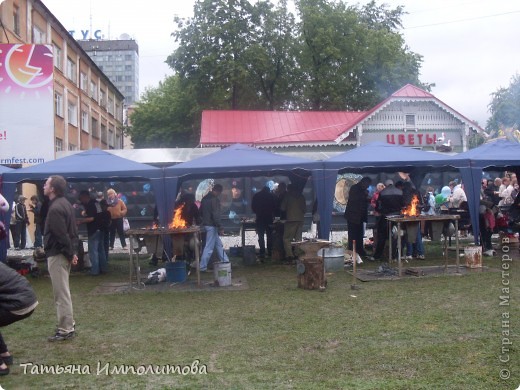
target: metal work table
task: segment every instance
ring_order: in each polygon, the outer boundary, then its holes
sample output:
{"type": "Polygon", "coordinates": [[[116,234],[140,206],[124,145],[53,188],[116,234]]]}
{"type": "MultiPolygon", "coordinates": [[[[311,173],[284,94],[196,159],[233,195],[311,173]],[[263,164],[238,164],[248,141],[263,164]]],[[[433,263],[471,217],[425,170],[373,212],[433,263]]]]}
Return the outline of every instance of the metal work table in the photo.
{"type": "MultiPolygon", "coordinates": [[[[459,257],[459,246],[458,227],[459,215],[430,215],[408,216],[399,215],[391,216],[387,216],[386,218],[388,222],[389,246],[389,259],[392,259],[392,225],[393,223],[397,224],[397,230],[398,234],[397,243],[397,251],[398,271],[400,278],[402,275],[402,267],[401,256],[402,252],[400,235],[401,229],[401,224],[421,223],[423,221],[440,222],[444,223],[446,221],[454,221],[455,225],[456,251],[456,272],[459,273],[459,266],[460,262],[459,257]]],[[[445,271],[447,271],[448,261],[448,237],[444,236],[444,249],[445,271]]]]}
{"type": "Polygon", "coordinates": [[[197,286],[200,286],[200,251],[199,247],[200,239],[200,227],[188,227],[190,228],[176,229],[168,229],[164,228],[150,229],[130,229],[124,233],[129,237],[130,245],[129,244],[130,261],[130,285],[133,286],[134,280],[134,273],[137,286],[137,288],[141,288],[142,284],[141,279],[139,259],[139,254],[141,247],[139,243],[141,238],[148,237],[152,237],[156,238],[156,247],[158,246],[158,242],[165,236],[169,236],[173,240],[173,236],[188,234],[194,238],[195,244],[194,252],[195,256],[197,281],[197,286]]]}
{"type": "Polygon", "coordinates": [[[255,219],[245,219],[241,221],[240,230],[242,248],[246,247],[245,246],[246,241],[245,236],[246,231],[255,231],[256,233],[256,224],[255,219]]]}

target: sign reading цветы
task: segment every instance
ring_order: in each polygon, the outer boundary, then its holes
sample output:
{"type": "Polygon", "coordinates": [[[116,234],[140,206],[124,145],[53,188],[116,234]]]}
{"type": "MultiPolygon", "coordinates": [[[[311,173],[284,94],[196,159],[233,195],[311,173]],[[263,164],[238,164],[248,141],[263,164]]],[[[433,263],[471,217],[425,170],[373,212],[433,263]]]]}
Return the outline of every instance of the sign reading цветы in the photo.
{"type": "Polygon", "coordinates": [[[53,95],[53,60],[52,47],[48,45],[18,44],[0,44],[0,164],[28,164],[33,165],[54,159],[54,118],[53,95]]]}

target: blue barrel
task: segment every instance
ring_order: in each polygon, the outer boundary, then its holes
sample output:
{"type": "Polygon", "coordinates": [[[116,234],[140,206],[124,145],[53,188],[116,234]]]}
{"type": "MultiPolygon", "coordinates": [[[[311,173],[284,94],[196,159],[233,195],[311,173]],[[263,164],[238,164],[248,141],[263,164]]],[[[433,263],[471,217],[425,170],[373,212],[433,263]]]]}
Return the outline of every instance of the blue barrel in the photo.
{"type": "Polygon", "coordinates": [[[176,261],[174,262],[167,262],[165,266],[166,272],[166,278],[168,282],[177,283],[186,281],[187,278],[186,263],[185,261],[176,261]]]}

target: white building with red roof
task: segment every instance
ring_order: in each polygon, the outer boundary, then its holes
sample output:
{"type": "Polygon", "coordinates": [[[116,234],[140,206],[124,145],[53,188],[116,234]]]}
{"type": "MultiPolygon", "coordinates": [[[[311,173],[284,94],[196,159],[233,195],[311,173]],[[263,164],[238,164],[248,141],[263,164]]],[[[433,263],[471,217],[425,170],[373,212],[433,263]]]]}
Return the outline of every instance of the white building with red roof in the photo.
{"type": "Polygon", "coordinates": [[[368,111],[351,112],[309,111],[259,111],[209,110],[203,111],[202,117],[200,147],[222,147],[235,143],[240,143],[262,148],[274,149],[278,152],[303,151],[342,151],[377,141],[426,150],[452,151],[457,152],[466,151],[468,138],[472,132],[483,132],[481,127],[423,89],[408,84],[368,111]]]}

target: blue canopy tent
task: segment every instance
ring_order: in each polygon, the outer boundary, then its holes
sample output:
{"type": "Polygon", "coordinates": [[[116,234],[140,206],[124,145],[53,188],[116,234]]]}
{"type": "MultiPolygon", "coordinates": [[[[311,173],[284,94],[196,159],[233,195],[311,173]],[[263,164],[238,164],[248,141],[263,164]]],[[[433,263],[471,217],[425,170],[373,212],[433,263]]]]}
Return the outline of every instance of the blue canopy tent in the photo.
{"type": "MultiPolygon", "coordinates": [[[[5,259],[5,255],[7,248],[7,239],[0,241],[0,261],[4,261],[5,259]]],[[[8,224],[7,226],[6,220],[8,223],[10,218],[11,212],[6,212],[8,213],[2,213],[2,215],[0,215],[0,218],[6,227],[7,228],[8,224]]],[[[3,174],[12,171],[12,169],[4,166],[0,164],[0,175],[3,176],[3,174]]],[[[3,188],[2,190],[2,195],[3,193],[3,188]]]]}
{"type": "MultiPolygon", "coordinates": [[[[290,177],[292,182],[297,181],[304,182],[317,169],[321,169],[321,163],[315,161],[299,158],[280,155],[241,144],[234,144],[226,148],[202,157],[176,165],[165,168],[165,183],[167,206],[167,213],[160,216],[162,224],[168,224],[173,215],[174,204],[182,181],[195,178],[205,178],[242,177],[267,175],[286,174],[290,177]]],[[[314,181],[315,191],[319,192],[314,181]]]]}
{"type": "Polygon", "coordinates": [[[331,225],[334,193],[338,174],[343,172],[372,173],[400,171],[410,173],[412,179],[417,186],[425,173],[434,168],[450,169],[450,161],[443,155],[380,142],[374,142],[369,144],[353,149],[324,161],[323,177],[322,196],[325,201],[319,204],[321,228],[323,234],[328,234],[331,225]]]}
{"type": "Polygon", "coordinates": [[[461,173],[468,202],[473,232],[475,239],[475,244],[479,244],[479,212],[481,183],[483,171],[487,170],[508,169],[516,171],[520,171],[520,143],[507,140],[508,139],[500,139],[498,140],[486,143],[478,147],[459,154],[450,158],[450,163],[459,169],[461,173]]]}
{"type": "MultiPolygon", "coordinates": [[[[120,157],[99,149],[92,149],[69,156],[21,169],[12,170],[3,174],[3,195],[11,204],[16,190],[17,183],[40,181],[46,180],[51,175],[60,175],[69,181],[117,181],[150,180],[155,196],[159,213],[165,206],[165,195],[162,169],[139,163],[120,157]]],[[[8,217],[6,227],[9,222],[8,217]]]]}

